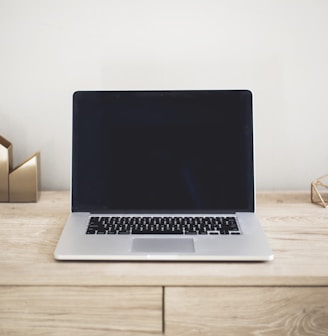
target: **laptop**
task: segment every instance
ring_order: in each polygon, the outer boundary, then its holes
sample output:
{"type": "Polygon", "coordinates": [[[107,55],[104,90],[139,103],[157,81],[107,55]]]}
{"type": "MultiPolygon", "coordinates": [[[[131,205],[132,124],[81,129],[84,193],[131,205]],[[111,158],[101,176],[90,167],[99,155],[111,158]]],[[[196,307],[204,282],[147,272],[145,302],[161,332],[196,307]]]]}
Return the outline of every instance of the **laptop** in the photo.
{"type": "Polygon", "coordinates": [[[73,94],[73,125],[71,211],[54,253],[55,259],[62,260],[219,261],[267,261],[273,259],[273,254],[255,213],[253,142],[252,94],[249,90],[169,90],[165,91],[78,91],[73,94]]]}

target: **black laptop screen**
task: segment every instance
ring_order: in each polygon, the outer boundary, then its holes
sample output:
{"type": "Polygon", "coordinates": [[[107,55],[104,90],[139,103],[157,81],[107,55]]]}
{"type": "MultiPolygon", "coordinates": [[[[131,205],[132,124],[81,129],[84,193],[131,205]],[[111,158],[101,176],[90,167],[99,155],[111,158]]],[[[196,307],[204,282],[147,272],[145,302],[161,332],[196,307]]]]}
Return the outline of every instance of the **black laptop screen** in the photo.
{"type": "Polygon", "coordinates": [[[73,146],[72,169],[72,211],[111,212],[129,211],[134,212],[199,212],[254,211],[252,103],[252,94],[245,90],[210,90],[205,91],[80,91],[73,95],[73,146]]]}

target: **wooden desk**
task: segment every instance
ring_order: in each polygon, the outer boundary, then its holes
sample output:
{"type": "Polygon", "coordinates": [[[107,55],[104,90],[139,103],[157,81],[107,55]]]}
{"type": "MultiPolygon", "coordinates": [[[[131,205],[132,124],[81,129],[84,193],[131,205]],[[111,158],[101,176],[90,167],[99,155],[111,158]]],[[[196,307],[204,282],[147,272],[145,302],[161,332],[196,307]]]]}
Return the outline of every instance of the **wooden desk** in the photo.
{"type": "Polygon", "coordinates": [[[53,253],[69,211],[70,204],[69,192],[43,192],[40,201],[35,204],[0,204],[0,335],[148,335],[211,335],[328,335],[328,210],[310,203],[309,193],[261,193],[258,197],[258,214],[275,254],[275,261],[266,263],[206,262],[193,263],[151,262],[57,262],[53,259],[53,253]]]}

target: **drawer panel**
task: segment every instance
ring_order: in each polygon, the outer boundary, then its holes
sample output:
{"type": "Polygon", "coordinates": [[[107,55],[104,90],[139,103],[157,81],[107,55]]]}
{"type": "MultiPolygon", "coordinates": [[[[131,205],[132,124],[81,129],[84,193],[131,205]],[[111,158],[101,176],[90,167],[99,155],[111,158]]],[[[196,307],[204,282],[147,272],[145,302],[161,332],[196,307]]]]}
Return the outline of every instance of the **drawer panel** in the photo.
{"type": "Polygon", "coordinates": [[[145,335],[162,333],[162,287],[156,287],[39,287],[9,286],[0,288],[0,335],[89,335],[107,335],[145,335]]]}
{"type": "Polygon", "coordinates": [[[184,288],[165,288],[165,327],[166,335],[242,335],[320,335],[328,335],[328,287],[262,287],[254,288],[246,287],[194,288],[190,287],[184,288]]]}

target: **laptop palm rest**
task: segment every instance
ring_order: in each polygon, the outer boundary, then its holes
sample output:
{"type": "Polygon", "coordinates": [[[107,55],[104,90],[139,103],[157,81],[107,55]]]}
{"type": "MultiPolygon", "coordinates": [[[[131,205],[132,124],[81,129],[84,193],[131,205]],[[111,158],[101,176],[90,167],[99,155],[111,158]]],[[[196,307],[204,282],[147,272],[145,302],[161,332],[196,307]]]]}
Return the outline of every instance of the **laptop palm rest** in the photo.
{"type": "Polygon", "coordinates": [[[195,252],[193,239],[187,238],[180,239],[178,238],[134,238],[132,244],[132,251],[135,252],[158,253],[186,253],[195,252]]]}

